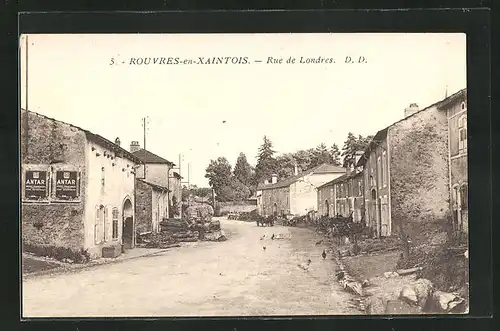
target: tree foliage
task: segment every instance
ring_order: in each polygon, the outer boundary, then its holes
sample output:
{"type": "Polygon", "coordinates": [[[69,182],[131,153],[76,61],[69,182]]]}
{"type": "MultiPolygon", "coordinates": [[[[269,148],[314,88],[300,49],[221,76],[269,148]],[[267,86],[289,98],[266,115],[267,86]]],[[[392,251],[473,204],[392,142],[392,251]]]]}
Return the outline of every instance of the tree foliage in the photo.
{"type": "Polygon", "coordinates": [[[222,187],[217,197],[217,201],[240,201],[249,198],[251,193],[250,189],[242,183],[233,175],[230,180],[228,185],[222,187]]]}
{"type": "Polygon", "coordinates": [[[346,140],[344,143],[342,150],[343,163],[343,167],[349,167],[355,165],[355,155],[357,151],[363,151],[367,148],[373,137],[373,136],[362,137],[361,135],[356,136],[352,133],[350,131],[346,140]]]}
{"type": "Polygon", "coordinates": [[[243,184],[248,187],[252,187],[253,175],[253,170],[249,163],[248,162],[245,154],[244,153],[240,153],[237,159],[234,169],[233,173],[236,178],[243,184]]]}
{"type": "Polygon", "coordinates": [[[219,194],[222,187],[229,185],[232,174],[231,170],[231,166],[228,160],[224,157],[220,157],[216,160],[211,160],[210,163],[206,169],[205,177],[208,178],[210,186],[215,190],[216,194],[219,194]]]}
{"type": "Polygon", "coordinates": [[[278,170],[276,159],[274,157],[275,151],[273,148],[273,144],[267,136],[264,136],[262,145],[258,148],[257,163],[255,173],[255,181],[258,183],[264,182],[263,181],[271,176],[272,174],[278,170]]]}

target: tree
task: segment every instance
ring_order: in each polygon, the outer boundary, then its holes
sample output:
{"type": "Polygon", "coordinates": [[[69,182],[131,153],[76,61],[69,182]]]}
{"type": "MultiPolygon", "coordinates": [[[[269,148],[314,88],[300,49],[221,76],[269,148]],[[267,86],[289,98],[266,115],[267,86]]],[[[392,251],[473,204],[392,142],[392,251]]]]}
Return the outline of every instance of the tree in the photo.
{"type": "Polygon", "coordinates": [[[228,184],[224,186],[220,189],[220,193],[217,196],[218,201],[240,201],[249,198],[251,193],[250,189],[242,183],[234,176],[232,176],[228,184]]]}
{"type": "Polygon", "coordinates": [[[282,179],[287,178],[294,175],[294,173],[296,161],[292,154],[291,153],[287,153],[276,157],[276,162],[278,170],[277,173],[278,177],[282,179]]]}
{"type": "Polygon", "coordinates": [[[216,194],[219,194],[222,187],[229,185],[232,174],[231,171],[231,166],[228,161],[225,157],[220,157],[216,160],[211,160],[210,163],[206,169],[205,177],[209,179],[209,183],[211,187],[215,190],[216,194]]]}
{"type": "Polygon", "coordinates": [[[300,150],[292,154],[296,162],[299,169],[299,171],[304,171],[309,169],[312,168],[313,160],[313,152],[312,154],[313,149],[308,149],[310,150],[300,150]]]}
{"type": "Polygon", "coordinates": [[[320,165],[324,163],[330,164],[334,163],[331,155],[327,148],[327,146],[323,143],[319,144],[315,149],[311,150],[312,157],[312,161],[310,167],[314,167],[320,165]]]}
{"type": "Polygon", "coordinates": [[[266,179],[270,177],[273,173],[277,171],[277,167],[276,160],[274,157],[275,152],[273,149],[272,143],[268,137],[264,135],[262,145],[259,147],[257,159],[257,163],[255,173],[255,178],[258,183],[262,182],[266,179]]]}
{"type": "Polygon", "coordinates": [[[343,163],[341,161],[340,159],[341,153],[339,148],[337,144],[334,143],[331,147],[330,149],[330,153],[332,161],[332,164],[339,166],[343,163]]]}
{"type": "Polygon", "coordinates": [[[245,154],[244,153],[240,153],[237,159],[234,169],[233,173],[236,178],[243,184],[248,187],[252,187],[252,168],[248,162],[245,154]]]}
{"type": "Polygon", "coordinates": [[[346,140],[342,149],[343,162],[343,166],[346,167],[355,166],[355,156],[357,151],[363,151],[367,148],[369,144],[372,139],[372,136],[363,137],[359,134],[357,138],[353,133],[349,132],[346,140]]]}

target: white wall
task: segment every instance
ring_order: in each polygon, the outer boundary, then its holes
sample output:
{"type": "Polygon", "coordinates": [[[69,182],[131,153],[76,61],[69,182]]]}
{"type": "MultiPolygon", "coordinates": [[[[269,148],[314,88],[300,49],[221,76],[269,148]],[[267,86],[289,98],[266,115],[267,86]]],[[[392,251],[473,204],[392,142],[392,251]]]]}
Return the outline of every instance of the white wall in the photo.
{"type": "Polygon", "coordinates": [[[159,224],[162,220],[164,218],[168,217],[168,197],[166,192],[160,192],[159,190],[153,189],[152,198],[152,232],[159,232],[159,224]]]}
{"type": "Polygon", "coordinates": [[[122,236],[123,204],[127,197],[130,201],[134,209],[134,184],[135,178],[132,172],[134,169],[134,163],[128,159],[117,157],[109,150],[92,142],[87,141],[86,146],[86,180],[85,229],[85,248],[94,256],[101,256],[101,246],[112,243],[121,243],[122,236]],[[96,212],[101,204],[107,209],[107,217],[105,227],[104,238],[100,237],[97,244],[94,236],[95,230],[96,212]],[[118,239],[112,239],[112,211],[114,207],[118,208],[118,239]],[[104,156],[104,152],[109,153],[115,158],[113,159],[104,156]],[[102,168],[104,168],[104,187],[102,184],[102,168]],[[98,157],[96,153],[100,154],[98,157]]]}

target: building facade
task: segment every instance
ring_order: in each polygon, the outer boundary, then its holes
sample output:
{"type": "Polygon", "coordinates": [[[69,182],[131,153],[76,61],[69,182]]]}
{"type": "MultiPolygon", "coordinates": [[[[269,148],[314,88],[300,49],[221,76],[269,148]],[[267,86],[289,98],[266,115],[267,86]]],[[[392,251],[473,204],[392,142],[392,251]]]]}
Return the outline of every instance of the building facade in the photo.
{"type": "Polygon", "coordinates": [[[324,216],[333,217],[337,216],[347,217],[352,213],[354,223],[355,222],[362,222],[364,215],[364,185],[363,172],[354,170],[323,185],[318,188],[318,211],[320,216],[324,216]]]}
{"type": "Polygon", "coordinates": [[[115,143],[81,128],[29,111],[21,109],[21,228],[23,245],[64,247],[76,250],[87,250],[93,258],[102,256],[102,249],[109,246],[133,248],[135,244],[135,215],[134,204],[135,168],[141,161],[136,157],[115,143]]]}
{"type": "Polygon", "coordinates": [[[142,161],[142,165],[137,168],[136,197],[136,208],[138,212],[136,216],[137,220],[137,231],[143,233],[159,231],[159,223],[165,218],[169,217],[170,186],[170,173],[175,164],[147,150],[140,148],[138,141],[133,141],[130,146],[130,150],[132,154],[142,161]]]}
{"type": "Polygon", "coordinates": [[[168,193],[168,189],[162,186],[151,183],[143,179],[136,179],[135,200],[136,198],[136,230],[138,234],[155,233],[160,232],[160,222],[167,217],[168,193]]]}
{"type": "Polygon", "coordinates": [[[446,214],[449,209],[448,198],[448,126],[446,113],[438,109],[441,101],[422,110],[418,110],[415,103],[405,110],[405,118],[376,133],[372,141],[357,165],[363,168],[365,208],[365,217],[366,225],[370,227],[376,236],[385,236],[396,235],[403,233],[414,239],[424,232],[420,230],[437,220],[446,219],[446,214]]]}
{"type": "Polygon", "coordinates": [[[448,142],[449,146],[449,172],[450,202],[450,208],[452,212],[454,229],[468,234],[468,177],[467,142],[467,90],[463,89],[448,98],[440,105],[440,109],[446,112],[447,117],[449,138],[448,142]]]}
{"type": "Polygon", "coordinates": [[[323,164],[316,167],[300,173],[296,172],[294,176],[278,181],[277,175],[273,175],[271,183],[265,183],[258,187],[257,198],[257,208],[262,216],[277,215],[288,215],[299,216],[304,215],[311,211],[317,211],[318,205],[317,188],[323,184],[345,174],[346,170],[343,168],[328,164],[323,164]]]}

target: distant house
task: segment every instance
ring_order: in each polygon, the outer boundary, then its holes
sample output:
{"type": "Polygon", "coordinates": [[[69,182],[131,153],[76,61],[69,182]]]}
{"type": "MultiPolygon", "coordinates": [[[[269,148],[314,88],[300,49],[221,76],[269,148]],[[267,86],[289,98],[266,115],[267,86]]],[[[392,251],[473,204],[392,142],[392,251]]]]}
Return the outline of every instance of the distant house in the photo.
{"type": "Polygon", "coordinates": [[[463,89],[443,101],[438,107],[445,111],[447,116],[449,137],[449,177],[450,197],[450,206],[453,217],[455,230],[459,230],[468,233],[468,179],[467,148],[467,90],[463,89]]]}
{"type": "Polygon", "coordinates": [[[365,221],[377,236],[387,236],[403,233],[411,238],[422,234],[421,228],[429,225],[431,221],[444,219],[449,208],[448,201],[448,183],[449,179],[448,168],[448,122],[446,113],[438,109],[441,101],[421,110],[416,104],[411,104],[404,112],[405,118],[377,132],[363,155],[356,165],[363,168],[365,207],[365,221]]]}
{"type": "Polygon", "coordinates": [[[143,164],[137,169],[135,194],[136,198],[136,218],[137,220],[136,231],[140,233],[155,232],[159,232],[159,224],[163,218],[169,217],[169,195],[170,191],[169,186],[170,181],[169,174],[175,164],[145,149],[141,149],[137,141],[132,141],[130,148],[132,154],[142,161],[143,164]]]}
{"type": "Polygon", "coordinates": [[[256,197],[260,214],[264,216],[275,215],[304,215],[311,211],[317,211],[318,206],[317,201],[317,188],[323,184],[336,178],[341,176],[346,173],[347,169],[329,164],[322,164],[311,169],[298,173],[297,167],[295,167],[295,175],[291,177],[278,181],[278,176],[273,174],[271,183],[266,182],[258,186],[256,197]]]}
{"type": "MultiPolygon", "coordinates": [[[[333,217],[337,215],[346,217],[353,213],[353,219],[355,222],[359,222],[363,219],[364,211],[364,186],[363,175],[360,169],[349,169],[347,173],[318,187],[318,208],[319,216],[326,216],[333,217]]],[[[363,152],[357,153],[357,161],[363,152]]]]}
{"type": "Polygon", "coordinates": [[[135,167],[140,164],[141,160],[120,146],[118,137],[114,143],[99,135],[73,125],[22,109],[21,114],[21,143],[20,147],[22,176],[21,195],[21,224],[23,245],[27,248],[37,246],[51,246],[69,248],[76,251],[87,250],[92,258],[102,257],[105,251],[111,250],[115,256],[121,253],[121,248],[133,248],[135,241],[135,204],[134,195],[135,167]]]}

